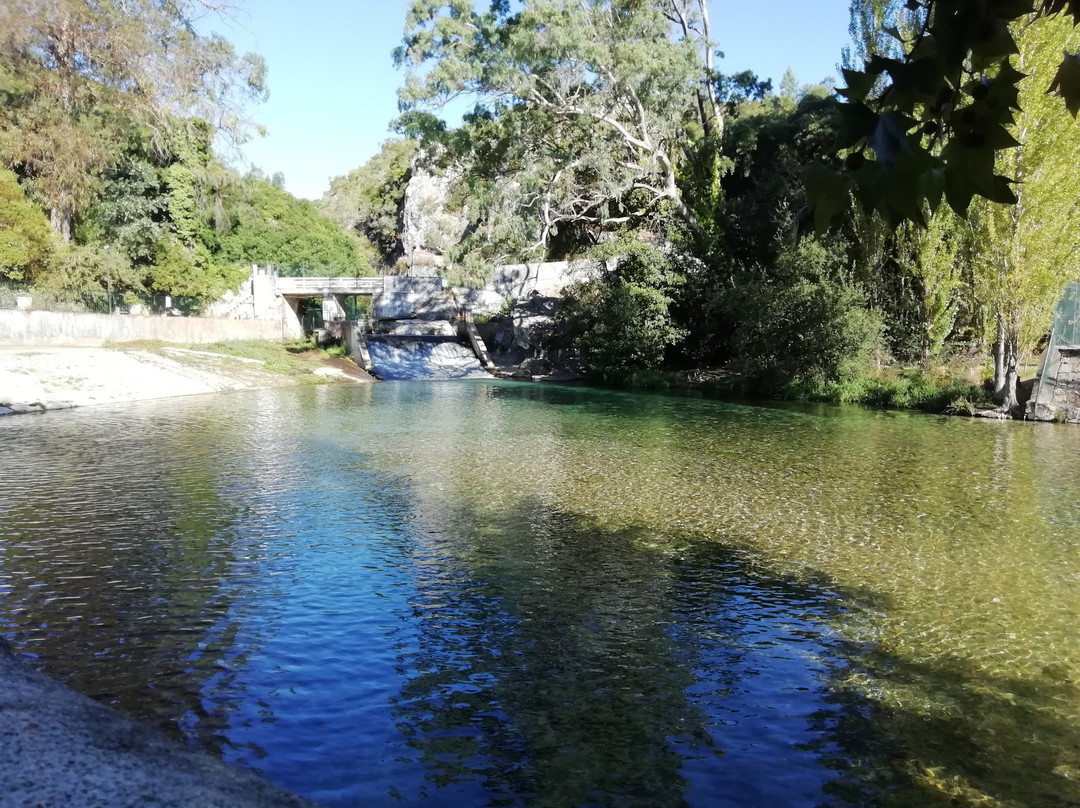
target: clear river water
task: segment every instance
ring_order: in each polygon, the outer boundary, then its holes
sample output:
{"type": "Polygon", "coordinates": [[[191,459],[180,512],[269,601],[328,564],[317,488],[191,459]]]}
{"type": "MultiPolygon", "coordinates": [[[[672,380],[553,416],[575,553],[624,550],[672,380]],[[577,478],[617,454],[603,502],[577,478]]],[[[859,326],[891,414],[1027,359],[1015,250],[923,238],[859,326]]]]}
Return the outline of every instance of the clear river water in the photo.
{"type": "Polygon", "coordinates": [[[974,421],[823,407],[753,407],[701,399],[483,381],[309,387],[209,396],[0,419],[0,632],[29,664],[190,744],[330,806],[1064,806],[1080,804],[1080,431],[1074,427],[974,421]]]}

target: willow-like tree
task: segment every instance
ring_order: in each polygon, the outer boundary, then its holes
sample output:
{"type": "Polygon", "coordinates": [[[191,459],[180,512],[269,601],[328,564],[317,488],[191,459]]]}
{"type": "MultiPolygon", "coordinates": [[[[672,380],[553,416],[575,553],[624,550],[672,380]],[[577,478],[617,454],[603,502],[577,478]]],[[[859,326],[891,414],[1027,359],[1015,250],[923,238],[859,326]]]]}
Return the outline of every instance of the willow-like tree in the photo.
{"type": "Polygon", "coordinates": [[[513,176],[541,223],[541,241],[560,225],[573,222],[602,225],[634,217],[666,200],[692,229],[700,228],[696,216],[683,198],[677,182],[678,161],[690,121],[705,135],[720,136],[724,112],[717,102],[710,27],[706,0],[526,0],[521,5],[503,0],[475,4],[470,0],[413,0],[408,13],[404,43],[395,53],[396,61],[408,69],[407,80],[399,95],[406,122],[428,125],[414,128],[429,135],[445,127],[430,116],[454,99],[469,95],[478,103],[476,121],[509,120],[503,155],[514,155],[513,176]]]}
{"type": "Polygon", "coordinates": [[[1015,32],[1020,51],[1013,59],[1015,70],[1027,76],[1019,84],[1019,111],[1010,130],[1020,144],[997,155],[997,173],[1015,178],[1016,204],[1007,206],[995,205],[979,198],[973,205],[971,219],[975,237],[975,294],[986,315],[987,342],[994,345],[995,397],[1005,410],[1016,407],[1018,366],[1049,328],[1053,307],[1067,282],[1080,278],[1080,125],[1074,122],[1060,101],[1045,92],[1063,53],[1080,45],[1080,34],[1066,17],[1030,19],[1015,32]]]}
{"type": "Polygon", "coordinates": [[[199,0],[103,0],[91,3],[80,0],[11,0],[0,5],[0,162],[18,173],[32,194],[49,209],[52,225],[68,241],[76,213],[91,202],[103,172],[122,155],[132,127],[146,127],[157,134],[178,122],[198,117],[227,132],[240,134],[248,127],[242,111],[246,102],[264,95],[264,66],[260,58],[249,54],[239,58],[224,38],[196,34],[192,19],[211,5],[199,0]]]}

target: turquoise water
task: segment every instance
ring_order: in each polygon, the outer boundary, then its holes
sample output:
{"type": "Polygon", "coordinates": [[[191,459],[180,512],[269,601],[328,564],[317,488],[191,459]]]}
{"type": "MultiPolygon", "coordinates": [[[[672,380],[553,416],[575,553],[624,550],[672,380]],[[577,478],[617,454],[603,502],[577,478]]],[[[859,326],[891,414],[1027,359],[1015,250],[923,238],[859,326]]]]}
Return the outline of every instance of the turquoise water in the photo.
{"type": "Polygon", "coordinates": [[[1069,427],[947,420],[848,409],[747,407],[697,399],[474,381],[292,389],[191,398],[0,420],[0,631],[32,665],[191,744],[329,805],[971,805],[1054,806],[1080,801],[1080,433],[1069,427]]]}

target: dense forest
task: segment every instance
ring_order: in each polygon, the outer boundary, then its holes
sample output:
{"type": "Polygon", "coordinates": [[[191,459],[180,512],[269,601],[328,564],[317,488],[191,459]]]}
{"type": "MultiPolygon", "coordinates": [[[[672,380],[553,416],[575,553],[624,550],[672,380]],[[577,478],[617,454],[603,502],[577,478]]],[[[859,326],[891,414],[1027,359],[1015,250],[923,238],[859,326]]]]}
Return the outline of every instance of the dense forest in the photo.
{"type": "Polygon", "coordinates": [[[356,239],[321,214],[313,203],[292,197],[282,189],[282,177],[265,177],[257,169],[240,175],[219,157],[259,131],[244,111],[266,95],[266,68],[260,56],[237,53],[223,37],[199,35],[194,23],[209,7],[200,2],[46,0],[3,4],[0,8],[0,280],[86,295],[108,289],[127,295],[154,293],[214,298],[248,275],[251,263],[332,264],[347,274],[372,272],[356,239]]]}
{"type": "Polygon", "coordinates": [[[243,110],[266,93],[265,67],[258,56],[237,54],[225,39],[197,34],[192,20],[207,9],[197,0],[178,3],[48,0],[4,6],[0,23],[0,280],[68,288],[115,286],[123,290],[213,296],[237,282],[251,262],[333,266],[343,274],[404,270],[400,217],[409,181],[422,172],[447,180],[450,205],[466,224],[439,271],[478,280],[494,262],[622,256],[615,270],[570,291],[559,315],[564,343],[597,379],[626,383],[699,368],[719,369],[742,392],[888,404],[969,406],[986,394],[1007,409],[1015,405],[1019,379],[1048,331],[1053,306],[1067,282],[1080,278],[1080,125],[1080,63],[1073,3],[945,0],[851,0],[851,45],[843,55],[842,81],[800,85],[790,71],[776,83],[748,72],[723,73],[705,0],[529,0],[525,3],[412,0],[395,60],[404,73],[396,137],[365,165],[335,180],[319,204],[293,199],[275,178],[232,170],[220,155],[256,131],[243,110]],[[475,102],[457,126],[440,118],[447,102],[465,97],[475,102]]]}

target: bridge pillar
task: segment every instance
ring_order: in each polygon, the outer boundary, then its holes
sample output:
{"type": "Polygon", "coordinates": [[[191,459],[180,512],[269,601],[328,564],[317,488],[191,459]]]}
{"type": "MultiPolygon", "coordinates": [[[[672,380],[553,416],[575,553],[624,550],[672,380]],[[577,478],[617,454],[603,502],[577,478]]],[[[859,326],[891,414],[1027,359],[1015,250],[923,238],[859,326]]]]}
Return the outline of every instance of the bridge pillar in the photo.
{"type": "Polygon", "coordinates": [[[346,320],[346,314],[343,302],[343,296],[324,292],[322,306],[322,310],[324,323],[343,321],[346,320]]]}
{"type": "Polygon", "coordinates": [[[277,313],[275,309],[276,285],[276,277],[270,271],[268,267],[260,267],[253,264],[251,277],[252,289],[253,319],[273,319],[277,313]]]}
{"type": "Polygon", "coordinates": [[[304,330],[298,312],[299,297],[290,296],[282,296],[282,302],[281,309],[283,320],[283,333],[286,338],[302,338],[304,335],[304,330]]]}

